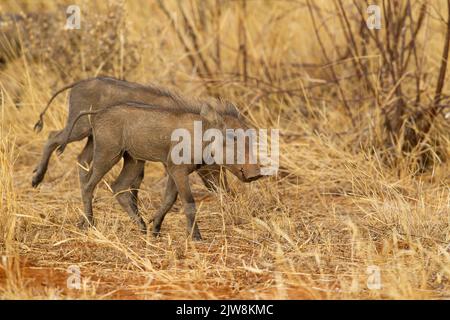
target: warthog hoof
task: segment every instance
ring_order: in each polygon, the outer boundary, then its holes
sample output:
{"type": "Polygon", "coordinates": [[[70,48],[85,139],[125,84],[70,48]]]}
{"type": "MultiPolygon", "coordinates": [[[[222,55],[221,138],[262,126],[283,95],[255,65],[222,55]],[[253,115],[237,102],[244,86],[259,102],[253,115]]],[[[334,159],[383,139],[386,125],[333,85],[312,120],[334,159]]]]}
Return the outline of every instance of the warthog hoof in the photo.
{"type": "Polygon", "coordinates": [[[91,222],[88,221],[86,217],[82,216],[84,217],[81,217],[77,225],[80,230],[86,230],[90,228],[90,227],[94,225],[93,221],[91,222]]]}
{"type": "Polygon", "coordinates": [[[44,177],[44,173],[35,169],[33,172],[35,173],[32,178],[32,187],[35,188],[41,183],[44,177]]]}
{"type": "Polygon", "coordinates": [[[161,236],[160,232],[154,232],[153,230],[152,234],[154,238],[159,238],[161,236]]]}
{"type": "Polygon", "coordinates": [[[142,223],[143,224],[139,223],[139,229],[142,234],[145,235],[147,234],[147,228],[146,224],[142,222],[142,223]]]}
{"type": "Polygon", "coordinates": [[[192,239],[195,241],[200,241],[202,240],[202,236],[201,236],[200,232],[194,232],[192,235],[192,239]]]}
{"type": "Polygon", "coordinates": [[[152,234],[155,238],[160,237],[161,233],[160,232],[160,228],[157,228],[153,227],[152,234]]]}

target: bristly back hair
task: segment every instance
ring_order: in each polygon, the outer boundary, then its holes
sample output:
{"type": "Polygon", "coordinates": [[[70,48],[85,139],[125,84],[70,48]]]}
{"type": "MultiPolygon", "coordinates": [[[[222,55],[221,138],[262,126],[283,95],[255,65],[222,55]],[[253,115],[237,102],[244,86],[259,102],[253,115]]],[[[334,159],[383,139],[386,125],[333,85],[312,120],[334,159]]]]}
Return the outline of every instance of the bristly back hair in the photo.
{"type": "Polygon", "coordinates": [[[116,85],[127,87],[139,88],[143,90],[147,90],[157,95],[167,97],[173,100],[176,104],[176,109],[182,112],[186,112],[200,114],[203,104],[207,103],[211,105],[221,114],[227,116],[236,117],[240,116],[238,109],[232,102],[220,97],[219,98],[209,97],[202,98],[196,97],[189,98],[174,90],[169,90],[155,84],[150,83],[145,85],[109,77],[97,77],[96,79],[106,82],[110,82],[116,85]]]}

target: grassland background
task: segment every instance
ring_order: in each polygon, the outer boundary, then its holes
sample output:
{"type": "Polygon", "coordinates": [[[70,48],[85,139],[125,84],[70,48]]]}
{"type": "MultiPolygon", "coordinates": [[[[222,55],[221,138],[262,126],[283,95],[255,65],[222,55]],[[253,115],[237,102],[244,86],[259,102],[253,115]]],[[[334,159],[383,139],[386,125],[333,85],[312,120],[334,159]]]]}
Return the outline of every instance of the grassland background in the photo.
{"type": "MultiPolygon", "coordinates": [[[[0,13],[34,13],[41,16],[57,12],[58,18],[46,29],[34,28],[39,41],[27,39],[31,55],[22,55],[0,70],[1,108],[0,149],[0,298],[135,298],[139,299],[198,298],[355,299],[446,298],[450,296],[449,174],[446,159],[449,150],[447,122],[440,116],[433,132],[439,142],[440,152],[425,170],[417,170],[418,151],[403,152],[399,142],[389,149],[382,144],[386,135],[380,110],[373,101],[359,100],[351,106],[357,119],[352,123],[333,83],[323,57],[305,1],[247,1],[245,8],[240,1],[222,1],[219,19],[215,1],[207,1],[203,12],[199,1],[183,1],[182,5],[195,30],[191,33],[182,31],[185,41],[192,44],[193,33],[198,43],[193,65],[175,30],[156,1],[77,1],[82,13],[81,30],[63,30],[66,8],[72,1],[25,1],[1,0],[0,13]],[[63,128],[67,110],[66,95],[60,96],[46,114],[44,131],[37,135],[32,129],[40,112],[54,91],[70,82],[97,75],[108,75],[142,83],[155,83],[177,89],[188,95],[219,95],[236,102],[251,124],[258,127],[281,129],[279,176],[244,185],[231,178],[235,194],[209,193],[194,174],[191,180],[198,207],[198,222],[205,240],[195,243],[186,238],[184,217],[178,201],[163,223],[162,238],[143,237],[115,200],[108,187],[121,168],[117,166],[97,188],[94,207],[97,224],[95,229],[83,233],[76,228],[76,221],[82,212],[76,158],[84,143],[72,143],[62,156],[53,155],[46,178],[36,190],[31,187],[31,177],[49,131],[63,128]],[[81,290],[67,289],[67,267],[77,265],[83,277],[81,290]],[[381,290],[370,290],[367,286],[369,265],[381,270],[381,290]],[[384,154],[393,150],[396,155],[394,165],[383,160],[384,154]],[[83,39],[70,46],[71,33],[83,33],[83,39]],[[199,52],[210,68],[209,73],[204,75],[199,52]],[[20,91],[20,107],[15,107],[14,98],[20,91]],[[100,41],[112,41],[109,47],[100,41]]],[[[430,1],[426,30],[418,35],[426,69],[433,75],[439,69],[446,24],[439,19],[439,12],[445,17],[446,1],[430,1]]],[[[146,176],[140,192],[141,213],[147,221],[160,204],[165,181],[161,164],[146,163],[146,176]]],[[[333,1],[314,1],[314,6],[321,11],[334,40],[345,48],[346,42],[333,1]]],[[[163,1],[165,6],[181,29],[184,20],[175,1],[163,1]]],[[[329,61],[339,60],[339,54],[321,27],[329,61]]],[[[341,85],[348,98],[357,98],[355,91],[361,83],[350,79],[341,85]]],[[[349,61],[335,64],[340,77],[350,76],[349,61]]],[[[380,63],[379,52],[375,51],[365,55],[375,70],[380,63]]],[[[424,96],[432,96],[436,78],[425,80],[424,96]]],[[[352,7],[353,1],[344,1],[345,8],[352,7]]],[[[406,83],[406,91],[414,91],[414,86],[406,83]]]]}

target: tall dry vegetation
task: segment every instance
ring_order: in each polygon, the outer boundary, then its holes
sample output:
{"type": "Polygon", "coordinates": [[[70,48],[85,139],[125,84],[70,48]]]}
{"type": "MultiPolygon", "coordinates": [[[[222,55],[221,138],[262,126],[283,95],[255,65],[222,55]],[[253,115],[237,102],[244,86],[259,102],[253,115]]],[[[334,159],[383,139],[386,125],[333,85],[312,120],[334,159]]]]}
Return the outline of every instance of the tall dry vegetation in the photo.
{"type": "MultiPolygon", "coordinates": [[[[382,29],[370,31],[366,26],[368,3],[347,0],[319,1],[127,1],[81,1],[82,30],[64,30],[66,1],[51,4],[46,1],[5,1],[0,6],[3,21],[15,19],[17,23],[3,25],[0,80],[2,114],[0,143],[1,183],[0,241],[1,245],[0,294],[7,298],[202,298],[437,298],[450,296],[448,153],[449,149],[448,124],[443,115],[448,111],[448,75],[449,1],[377,1],[382,9],[382,29]],[[143,83],[152,82],[178,88],[187,94],[223,96],[236,102],[249,122],[257,127],[281,129],[280,175],[244,186],[233,180],[234,194],[208,194],[194,176],[192,180],[199,209],[199,222],[206,240],[197,244],[186,239],[178,204],[163,226],[165,235],[160,239],[142,238],[109,193],[109,183],[120,168],[116,168],[96,193],[97,228],[84,234],[74,227],[82,208],[79,195],[75,159],[83,144],[73,144],[61,158],[53,157],[44,184],[35,191],[29,183],[46,134],[34,135],[32,126],[53,91],[67,83],[95,75],[109,75],[143,83]],[[83,282],[80,290],[66,288],[67,266],[80,266],[83,282]],[[381,290],[367,288],[367,267],[376,266],[381,270],[381,290]]],[[[147,220],[160,204],[160,191],[164,184],[162,167],[148,163],[139,207],[147,220]]],[[[67,102],[60,97],[47,114],[45,131],[64,126],[67,102]]]]}

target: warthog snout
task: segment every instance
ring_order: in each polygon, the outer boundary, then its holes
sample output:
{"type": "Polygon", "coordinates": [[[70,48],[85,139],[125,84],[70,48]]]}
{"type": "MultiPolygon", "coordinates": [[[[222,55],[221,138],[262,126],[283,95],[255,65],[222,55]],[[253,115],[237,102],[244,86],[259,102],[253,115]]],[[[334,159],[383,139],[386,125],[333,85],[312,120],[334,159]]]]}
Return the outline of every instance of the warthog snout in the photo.
{"type": "Polygon", "coordinates": [[[250,165],[242,168],[241,170],[243,178],[243,181],[248,182],[254,181],[262,177],[261,172],[259,165],[250,165]]]}
{"type": "Polygon", "coordinates": [[[260,179],[262,177],[260,167],[258,164],[248,164],[246,165],[230,165],[226,166],[227,169],[240,180],[247,183],[250,182],[260,179]]]}

